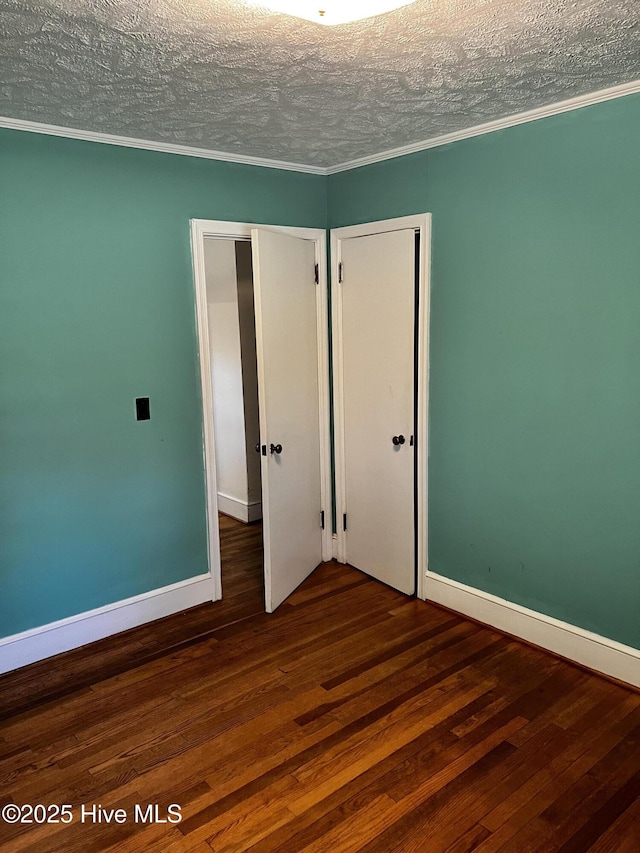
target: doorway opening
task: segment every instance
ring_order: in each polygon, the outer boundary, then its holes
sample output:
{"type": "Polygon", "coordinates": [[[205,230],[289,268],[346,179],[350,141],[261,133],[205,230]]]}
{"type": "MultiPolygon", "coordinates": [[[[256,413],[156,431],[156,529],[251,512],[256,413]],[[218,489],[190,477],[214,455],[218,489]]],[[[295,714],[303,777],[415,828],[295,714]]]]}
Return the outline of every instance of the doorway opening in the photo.
{"type": "MultiPolygon", "coordinates": [[[[320,563],[332,557],[331,527],[323,519],[332,517],[329,454],[328,307],[326,260],[326,233],[321,229],[192,219],[191,226],[197,331],[203,411],[203,442],[209,569],[212,601],[223,598],[221,546],[232,553],[242,532],[246,537],[262,513],[264,609],[271,614],[320,563]],[[208,298],[206,253],[226,244],[229,267],[234,263],[238,296],[236,349],[245,354],[235,380],[249,390],[246,371],[257,377],[259,438],[247,414],[251,401],[242,400],[242,415],[249,427],[234,432],[243,434],[236,446],[246,462],[246,505],[218,484],[222,468],[229,461],[226,454],[218,453],[217,432],[222,428],[214,423],[211,336],[208,298]],[[242,287],[242,280],[252,280],[255,334],[241,334],[240,303],[251,303],[250,289],[242,287]],[[249,475],[257,457],[260,467],[260,487],[249,475]],[[220,536],[220,528],[230,541],[229,551],[220,536]],[[248,275],[249,260],[253,275],[248,275]]],[[[239,550],[254,553],[254,563],[260,563],[255,539],[239,550]]]]}
{"type": "Polygon", "coordinates": [[[215,436],[215,460],[221,576],[226,605],[254,612],[264,612],[264,555],[262,521],[262,496],[259,448],[260,435],[252,255],[250,240],[207,237],[204,241],[204,263],[211,386],[212,413],[215,436]]]}

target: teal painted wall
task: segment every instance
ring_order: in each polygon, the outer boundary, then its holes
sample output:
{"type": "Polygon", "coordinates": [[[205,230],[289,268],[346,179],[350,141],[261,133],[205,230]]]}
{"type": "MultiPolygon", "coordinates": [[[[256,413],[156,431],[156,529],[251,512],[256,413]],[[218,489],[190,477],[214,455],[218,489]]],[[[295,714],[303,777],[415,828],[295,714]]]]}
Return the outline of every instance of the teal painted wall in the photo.
{"type": "Polygon", "coordinates": [[[431,570],[640,648],[640,148],[640,95],[630,97],[334,176],[318,177],[0,130],[0,585],[0,636],[5,636],[205,572],[206,554],[200,413],[188,224],[192,217],[320,226],[349,224],[428,210],[433,213],[431,346],[430,561],[431,570]],[[133,397],[150,395],[153,420],[139,424],[133,418],[133,397]]]}
{"type": "Polygon", "coordinates": [[[1,130],[0,143],[0,636],[6,636],[206,572],[207,568],[200,398],[197,363],[189,223],[191,217],[324,227],[326,222],[326,178],[1,130]],[[151,396],[151,422],[134,420],[134,397],[151,396]]]}
{"type": "Polygon", "coordinates": [[[333,226],[426,211],[433,213],[431,330],[429,556],[432,571],[639,648],[640,642],[640,96],[635,95],[329,178],[329,218],[333,226]]]}
{"type": "Polygon", "coordinates": [[[328,215],[331,228],[426,212],[428,159],[430,152],[424,151],[329,176],[328,181],[328,215]]]}

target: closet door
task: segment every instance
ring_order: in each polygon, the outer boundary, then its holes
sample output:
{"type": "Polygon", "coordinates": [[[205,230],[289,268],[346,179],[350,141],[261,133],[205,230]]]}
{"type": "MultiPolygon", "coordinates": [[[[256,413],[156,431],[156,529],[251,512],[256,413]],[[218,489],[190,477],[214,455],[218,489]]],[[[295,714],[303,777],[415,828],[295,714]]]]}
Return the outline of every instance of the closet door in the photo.
{"type": "Polygon", "coordinates": [[[339,375],[336,388],[338,491],[338,519],[342,560],[405,593],[415,593],[414,421],[416,265],[416,229],[407,228],[334,241],[338,254],[338,282],[334,289],[334,337],[336,341],[336,365],[339,375]]]}
{"type": "Polygon", "coordinates": [[[260,429],[266,610],[271,613],[322,561],[319,369],[317,322],[317,288],[314,281],[315,241],[257,228],[251,231],[253,259],[260,429]]]}

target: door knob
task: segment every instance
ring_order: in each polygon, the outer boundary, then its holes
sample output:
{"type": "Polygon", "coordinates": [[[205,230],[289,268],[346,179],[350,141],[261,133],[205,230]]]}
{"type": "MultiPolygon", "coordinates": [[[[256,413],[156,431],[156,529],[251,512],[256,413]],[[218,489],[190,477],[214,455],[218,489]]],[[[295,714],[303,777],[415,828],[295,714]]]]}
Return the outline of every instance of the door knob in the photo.
{"type": "Polygon", "coordinates": [[[270,446],[270,450],[271,454],[280,454],[282,451],[282,445],[280,444],[274,445],[273,442],[270,446]]]}
{"type": "Polygon", "coordinates": [[[258,441],[255,446],[255,451],[256,453],[260,453],[260,444],[258,441]]]}
{"type": "Polygon", "coordinates": [[[404,435],[399,435],[397,436],[393,436],[392,441],[395,446],[402,445],[405,443],[405,439],[404,435]]]}

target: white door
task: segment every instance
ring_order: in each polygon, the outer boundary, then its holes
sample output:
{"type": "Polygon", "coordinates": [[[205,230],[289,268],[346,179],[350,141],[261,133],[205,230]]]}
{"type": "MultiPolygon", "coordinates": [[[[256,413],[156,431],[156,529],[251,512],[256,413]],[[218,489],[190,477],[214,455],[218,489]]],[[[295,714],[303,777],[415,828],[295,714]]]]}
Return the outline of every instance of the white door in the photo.
{"type": "Polygon", "coordinates": [[[346,562],[407,594],[415,593],[414,455],[415,451],[414,421],[416,262],[415,228],[398,230],[338,240],[339,257],[337,293],[337,362],[341,372],[336,409],[339,414],[339,481],[338,525],[342,530],[342,557],[346,562]]]}
{"type": "Polygon", "coordinates": [[[317,287],[314,280],[315,258],[315,241],[255,227],[251,232],[253,258],[260,429],[266,610],[271,613],[322,562],[319,366],[317,322],[317,287]]]}

